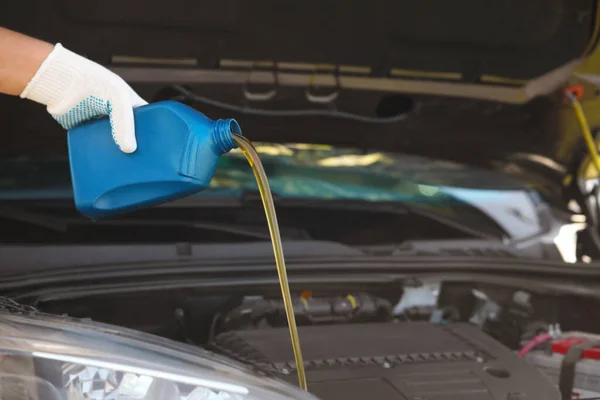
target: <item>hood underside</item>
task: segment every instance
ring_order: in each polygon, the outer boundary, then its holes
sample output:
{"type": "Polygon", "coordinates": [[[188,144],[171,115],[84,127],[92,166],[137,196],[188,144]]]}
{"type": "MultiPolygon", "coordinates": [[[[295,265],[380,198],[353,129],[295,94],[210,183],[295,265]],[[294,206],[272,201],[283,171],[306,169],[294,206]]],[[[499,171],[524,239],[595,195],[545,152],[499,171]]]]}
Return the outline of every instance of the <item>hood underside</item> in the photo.
{"type": "MultiPolygon", "coordinates": [[[[406,119],[380,124],[332,118],[267,118],[205,104],[193,104],[212,118],[237,117],[251,140],[322,143],[423,154],[473,164],[502,156],[527,153],[539,155],[569,165],[576,143],[557,132],[554,101],[533,98],[552,91],[568,77],[580,59],[595,49],[598,32],[596,0],[511,0],[488,2],[477,0],[430,0],[324,1],[278,2],[271,0],[214,0],[126,1],[36,0],[12,3],[0,15],[0,25],[63,45],[117,71],[148,101],[179,97],[163,92],[166,86],[178,84],[218,101],[262,109],[335,109],[376,118],[406,113],[406,119]]],[[[1,157],[66,153],[65,138],[40,106],[0,95],[2,129],[17,138],[1,150],[1,157]]]]}
{"type": "Polygon", "coordinates": [[[54,42],[60,41],[68,47],[104,64],[119,62],[170,64],[207,69],[231,65],[243,66],[244,62],[268,68],[270,62],[285,70],[337,70],[341,74],[376,77],[424,78],[467,83],[517,84],[546,74],[577,59],[594,49],[596,38],[596,0],[508,0],[492,2],[473,0],[430,0],[417,2],[408,0],[336,1],[305,0],[298,2],[227,0],[172,0],[168,2],[139,0],[122,1],[36,0],[32,2],[14,3],[0,15],[0,24],[54,42]]]}

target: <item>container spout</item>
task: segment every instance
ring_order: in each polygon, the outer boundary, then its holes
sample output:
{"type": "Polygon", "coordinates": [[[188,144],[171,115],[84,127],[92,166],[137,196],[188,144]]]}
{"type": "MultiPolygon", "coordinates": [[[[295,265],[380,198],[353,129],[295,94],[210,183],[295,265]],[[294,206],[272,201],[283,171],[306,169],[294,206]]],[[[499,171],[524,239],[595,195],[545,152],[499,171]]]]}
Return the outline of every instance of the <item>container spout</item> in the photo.
{"type": "Polygon", "coordinates": [[[220,155],[222,155],[237,147],[237,146],[233,139],[233,134],[242,134],[241,129],[238,123],[235,119],[219,119],[214,122],[214,139],[215,143],[220,155]]]}

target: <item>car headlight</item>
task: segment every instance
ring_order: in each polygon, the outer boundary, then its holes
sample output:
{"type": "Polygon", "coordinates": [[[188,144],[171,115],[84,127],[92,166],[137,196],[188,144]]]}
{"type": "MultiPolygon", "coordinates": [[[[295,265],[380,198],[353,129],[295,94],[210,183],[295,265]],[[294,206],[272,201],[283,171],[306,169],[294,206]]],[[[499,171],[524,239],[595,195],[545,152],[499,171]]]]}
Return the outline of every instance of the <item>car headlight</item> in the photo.
{"type": "Polygon", "coordinates": [[[39,314],[21,315],[0,311],[0,399],[19,400],[23,399],[64,400],[94,399],[163,400],[185,399],[190,400],[315,400],[313,396],[293,386],[259,374],[240,364],[201,349],[139,332],[107,325],[39,314]]]}

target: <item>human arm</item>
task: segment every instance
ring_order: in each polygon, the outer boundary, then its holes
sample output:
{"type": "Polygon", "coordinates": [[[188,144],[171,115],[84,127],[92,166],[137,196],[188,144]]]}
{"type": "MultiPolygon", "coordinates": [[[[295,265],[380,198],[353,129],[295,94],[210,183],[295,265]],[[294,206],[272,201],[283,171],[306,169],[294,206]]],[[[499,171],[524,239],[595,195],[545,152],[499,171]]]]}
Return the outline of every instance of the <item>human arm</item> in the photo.
{"type": "Polygon", "coordinates": [[[11,95],[20,95],[39,68],[42,63],[54,48],[52,44],[0,27],[0,92],[11,95]]]}
{"type": "Polygon", "coordinates": [[[136,146],[133,108],[148,104],[134,92],[123,79],[104,67],[66,49],[60,44],[53,45],[0,27],[0,92],[11,95],[18,95],[45,105],[49,113],[66,129],[70,129],[88,120],[107,114],[110,119],[113,139],[119,148],[126,153],[136,151],[136,146]]]}

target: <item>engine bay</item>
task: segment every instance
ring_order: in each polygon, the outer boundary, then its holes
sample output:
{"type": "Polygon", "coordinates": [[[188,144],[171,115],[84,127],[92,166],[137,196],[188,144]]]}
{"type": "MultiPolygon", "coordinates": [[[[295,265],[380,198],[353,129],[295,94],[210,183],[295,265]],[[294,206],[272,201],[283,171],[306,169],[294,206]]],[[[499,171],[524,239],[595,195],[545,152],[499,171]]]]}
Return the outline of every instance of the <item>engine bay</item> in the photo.
{"type": "MultiPolygon", "coordinates": [[[[534,366],[525,364],[506,348],[500,345],[475,327],[465,323],[442,325],[415,322],[411,323],[400,322],[396,323],[384,323],[314,326],[302,326],[299,331],[303,346],[304,360],[310,390],[322,399],[360,399],[369,394],[378,398],[449,398],[497,398],[503,394],[508,385],[512,392],[531,398],[552,398],[554,389],[534,366]]],[[[293,383],[294,360],[287,338],[286,328],[226,332],[217,336],[211,347],[223,353],[264,370],[272,372],[293,383]]]]}
{"type": "MultiPolygon", "coordinates": [[[[593,341],[600,331],[598,299],[584,296],[534,292],[515,287],[471,282],[445,282],[408,280],[399,292],[396,285],[369,292],[344,292],[334,286],[328,290],[294,292],[294,306],[301,339],[310,391],[324,399],[343,398],[347,399],[362,398],[368,394],[386,398],[439,399],[492,399],[510,391],[512,399],[557,398],[562,355],[554,351],[552,341],[535,343],[526,356],[517,353],[542,334],[557,340],[575,336],[593,341]]],[[[100,294],[74,300],[47,301],[36,305],[41,311],[97,321],[130,328],[208,349],[249,365],[261,373],[295,383],[296,379],[283,304],[275,291],[256,293],[237,292],[226,295],[189,288],[104,296],[100,294]]],[[[585,379],[575,374],[572,391],[582,398],[598,395],[592,371],[585,379]]],[[[591,363],[594,371],[594,360],[584,360],[581,364],[591,363]]]]}

